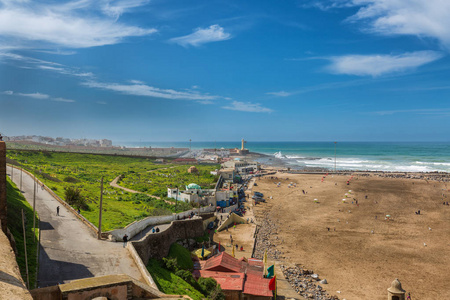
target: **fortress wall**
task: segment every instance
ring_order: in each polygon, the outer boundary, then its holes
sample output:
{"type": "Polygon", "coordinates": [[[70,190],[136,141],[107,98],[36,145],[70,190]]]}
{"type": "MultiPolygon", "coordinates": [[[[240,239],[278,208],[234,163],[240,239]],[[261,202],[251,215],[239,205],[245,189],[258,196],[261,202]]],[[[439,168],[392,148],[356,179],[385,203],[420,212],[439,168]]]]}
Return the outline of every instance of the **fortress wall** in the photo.
{"type": "Polygon", "coordinates": [[[195,219],[183,220],[177,220],[172,222],[170,227],[163,231],[158,233],[148,233],[142,240],[131,242],[142,261],[146,266],[150,258],[160,259],[168,255],[171,244],[172,244],[178,240],[199,237],[204,234],[203,225],[203,221],[200,217],[195,219]]]}

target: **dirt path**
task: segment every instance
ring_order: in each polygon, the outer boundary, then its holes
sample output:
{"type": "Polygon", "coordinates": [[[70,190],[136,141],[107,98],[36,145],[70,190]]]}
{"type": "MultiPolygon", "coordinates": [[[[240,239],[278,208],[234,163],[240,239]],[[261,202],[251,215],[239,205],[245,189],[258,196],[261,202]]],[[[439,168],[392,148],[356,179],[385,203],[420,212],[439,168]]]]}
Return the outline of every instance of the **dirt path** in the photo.
{"type": "MultiPolygon", "coordinates": [[[[121,189],[127,192],[134,193],[139,193],[144,194],[150,197],[156,198],[157,199],[161,199],[161,197],[145,193],[127,188],[121,186],[116,183],[120,180],[121,175],[118,175],[110,184],[110,186],[113,187],[121,189]]],[[[173,166],[171,167],[169,167],[157,169],[149,171],[147,172],[153,172],[162,170],[167,169],[174,168],[173,166]]],[[[165,200],[164,201],[169,204],[173,205],[175,204],[169,201],[165,200]]]]}
{"type": "MultiPolygon", "coordinates": [[[[128,253],[127,249],[123,247],[122,243],[113,243],[99,240],[83,223],[50,194],[45,190],[38,187],[36,195],[36,210],[40,218],[41,236],[41,245],[39,259],[40,264],[38,278],[38,286],[43,287],[55,285],[62,283],[67,283],[73,280],[97,276],[117,274],[125,274],[142,281],[141,273],[128,253]],[[56,214],[59,205],[59,215],[56,214]]],[[[28,202],[33,206],[33,197],[34,183],[33,178],[24,172],[22,176],[22,192],[28,202]]],[[[13,180],[16,185],[20,184],[20,172],[16,168],[13,180]]],[[[7,172],[11,175],[11,167],[7,166],[7,172]]]]}

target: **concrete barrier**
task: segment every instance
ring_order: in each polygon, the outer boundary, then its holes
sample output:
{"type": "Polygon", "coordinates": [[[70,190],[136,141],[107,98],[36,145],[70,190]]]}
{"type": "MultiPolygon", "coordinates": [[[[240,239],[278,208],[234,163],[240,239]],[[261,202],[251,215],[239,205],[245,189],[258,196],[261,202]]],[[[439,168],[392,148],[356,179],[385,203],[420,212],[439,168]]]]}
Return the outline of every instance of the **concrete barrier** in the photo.
{"type": "Polygon", "coordinates": [[[131,242],[127,244],[127,248],[132,258],[140,271],[142,276],[147,284],[153,288],[157,290],[159,290],[157,286],[152,277],[148,271],[142,260],[136,251],[136,250],[134,246],[131,242]]]}

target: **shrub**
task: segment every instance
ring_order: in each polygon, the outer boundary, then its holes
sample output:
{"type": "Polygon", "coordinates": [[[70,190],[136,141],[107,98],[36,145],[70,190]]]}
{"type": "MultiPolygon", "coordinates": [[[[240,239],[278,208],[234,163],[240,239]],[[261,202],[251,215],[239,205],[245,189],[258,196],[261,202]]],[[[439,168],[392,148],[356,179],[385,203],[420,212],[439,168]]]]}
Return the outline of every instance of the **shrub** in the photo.
{"type": "Polygon", "coordinates": [[[180,269],[189,270],[193,269],[193,262],[191,258],[191,253],[185,248],[179,244],[177,243],[173,243],[170,248],[168,256],[172,258],[176,258],[178,266],[180,269]]]}
{"type": "Polygon", "coordinates": [[[198,281],[198,283],[204,295],[205,295],[210,299],[219,300],[223,300],[225,299],[225,295],[224,295],[220,286],[221,285],[218,285],[216,280],[212,278],[208,278],[200,277],[198,281]]]}
{"type": "Polygon", "coordinates": [[[177,260],[176,258],[172,258],[168,257],[170,258],[163,258],[162,260],[164,268],[168,270],[173,272],[177,272],[179,269],[178,265],[177,260]]]}
{"type": "Polygon", "coordinates": [[[79,181],[79,180],[73,177],[69,176],[68,176],[64,178],[64,181],[70,183],[78,183],[79,181]]]}
{"type": "Polygon", "coordinates": [[[86,200],[81,194],[81,190],[77,188],[72,187],[69,187],[65,188],[65,200],[69,205],[77,207],[83,210],[88,210],[89,206],[87,205],[86,200]]]}
{"type": "Polygon", "coordinates": [[[42,172],[41,175],[46,179],[56,182],[61,182],[61,180],[57,179],[59,178],[53,177],[50,175],[46,173],[42,172]]]}

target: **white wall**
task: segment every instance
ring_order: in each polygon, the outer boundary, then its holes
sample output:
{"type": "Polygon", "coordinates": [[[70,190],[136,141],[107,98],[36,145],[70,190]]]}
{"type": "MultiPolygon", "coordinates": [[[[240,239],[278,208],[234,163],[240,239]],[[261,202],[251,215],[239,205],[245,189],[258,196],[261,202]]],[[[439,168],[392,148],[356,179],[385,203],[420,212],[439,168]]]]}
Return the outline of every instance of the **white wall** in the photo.
{"type": "MultiPolygon", "coordinates": [[[[136,235],[149,226],[153,226],[158,225],[171,223],[173,221],[177,219],[177,215],[181,220],[185,217],[189,217],[191,212],[198,213],[198,209],[194,209],[176,214],[164,216],[156,216],[148,217],[139,221],[135,221],[124,228],[120,229],[113,230],[105,233],[109,234],[111,241],[122,241],[123,235],[127,234],[129,240],[136,235]]],[[[200,207],[200,213],[215,212],[215,206],[208,206],[206,207],[200,207]]]]}

